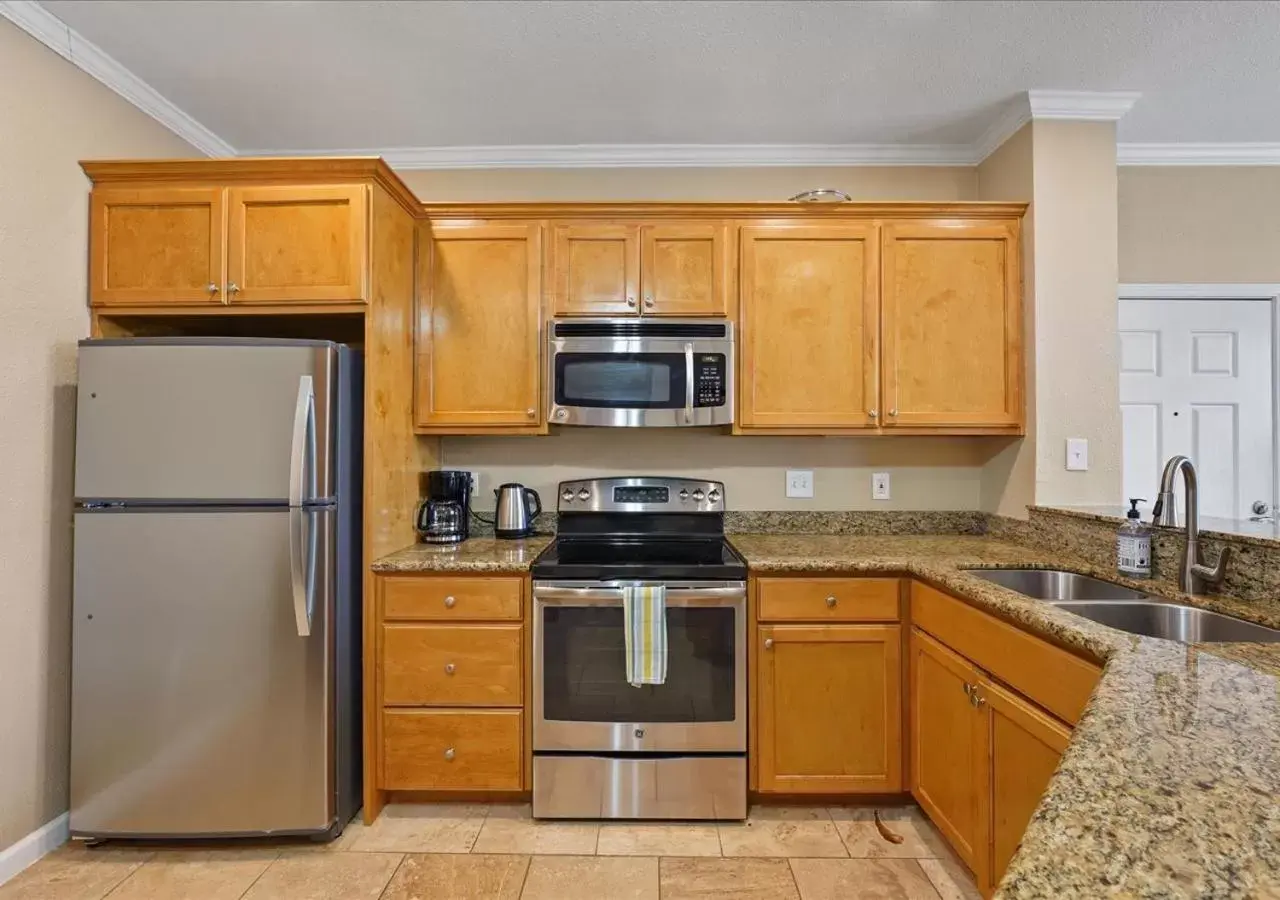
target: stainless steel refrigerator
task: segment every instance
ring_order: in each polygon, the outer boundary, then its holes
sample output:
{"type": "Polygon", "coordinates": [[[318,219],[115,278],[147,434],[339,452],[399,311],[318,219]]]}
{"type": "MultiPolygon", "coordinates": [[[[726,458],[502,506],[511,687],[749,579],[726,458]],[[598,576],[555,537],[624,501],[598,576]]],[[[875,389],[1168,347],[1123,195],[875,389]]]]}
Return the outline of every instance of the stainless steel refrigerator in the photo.
{"type": "Polygon", "coordinates": [[[361,777],[360,675],[362,367],[359,352],[327,341],[181,338],[82,341],[80,345],[75,480],[70,830],[76,837],[196,837],[277,834],[337,835],[359,806],[361,777]]]}

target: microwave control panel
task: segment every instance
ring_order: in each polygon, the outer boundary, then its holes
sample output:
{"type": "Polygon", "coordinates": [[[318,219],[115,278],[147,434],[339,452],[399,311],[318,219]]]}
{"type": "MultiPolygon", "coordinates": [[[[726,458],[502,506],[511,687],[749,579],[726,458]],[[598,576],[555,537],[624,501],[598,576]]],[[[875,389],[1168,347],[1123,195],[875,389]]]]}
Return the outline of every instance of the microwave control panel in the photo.
{"type": "Polygon", "coordinates": [[[726,357],[722,354],[698,354],[694,361],[694,402],[695,407],[719,407],[726,405],[726,357]]]}

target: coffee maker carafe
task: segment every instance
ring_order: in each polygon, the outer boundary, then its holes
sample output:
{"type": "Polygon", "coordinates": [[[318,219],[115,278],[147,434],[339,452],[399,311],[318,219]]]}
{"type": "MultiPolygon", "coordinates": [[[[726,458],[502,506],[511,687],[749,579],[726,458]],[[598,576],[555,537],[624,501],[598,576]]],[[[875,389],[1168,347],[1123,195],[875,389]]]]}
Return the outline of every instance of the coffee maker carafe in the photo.
{"type": "Polygon", "coordinates": [[[436,470],[427,473],[426,495],[418,511],[417,530],[421,540],[427,543],[455,543],[465,540],[469,535],[470,499],[470,476],[468,471],[436,470]]]}

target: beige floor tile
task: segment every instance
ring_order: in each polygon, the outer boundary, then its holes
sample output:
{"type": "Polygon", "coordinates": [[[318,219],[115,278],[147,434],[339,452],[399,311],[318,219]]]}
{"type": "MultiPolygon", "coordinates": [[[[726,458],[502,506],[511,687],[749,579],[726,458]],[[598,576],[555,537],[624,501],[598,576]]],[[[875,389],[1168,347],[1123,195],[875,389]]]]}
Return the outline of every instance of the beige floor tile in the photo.
{"type": "Polygon", "coordinates": [[[186,851],[162,851],[135,871],[110,893],[109,900],[238,900],[244,893],[278,856],[278,851],[263,849],[241,849],[227,848],[186,851]]]}
{"type": "Polygon", "coordinates": [[[946,852],[942,838],[919,810],[913,807],[892,807],[879,810],[881,821],[889,831],[902,837],[902,843],[894,843],[884,838],[874,821],[872,808],[834,808],[829,811],[852,858],[937,858],[946,852]]]}
{"type": "Polygon", "coordinates": [[[397,804],[386,807],[373,825],[349,825],[337,842],[341,845],[338,849],[356,852],[466,853],[470,851],[484,823],[487,811],[486,805],[432,804],[397,804]]]}
{"type": "Polygon", "coordinates": [[[723,856],[728,857],[844,857],[848,855],[832,820],[824,809],[781,807],[755,807],[744,823],[722,824],[718,826],[723,856]]]}
{"type": "Polygon", "coordinates": [[[602,856],[721,856],[721,849],[717,828],[714,824],[661,823],[620,823],[601,823],[596,853],[602,856]]]}
{"type": "Polygon", "coordinates": [[[658,860],[654,858],[563,856],[555,857],[545,856],[532,859],[521,900],[631,900],[659,900],[658,860]]]}
{"type": "Polygon", "coordinates": [[[0,886],[0,899],[5,900],[99,900],[149,859],[152,853],[136,850],[88,849],[79,844],[69,844],[54,851],[0,886]]]}
{"type": "Polygon", "coordinates": [[[528,856],[494,856],[475,854],[465,855],[451,854],[429,855],[410,854],[406,856],[380,900],[519,900],[529,865],[528,856]]]}
{"type": "Polygon", "coordinates": [[[922,859],[918,861],[923,870],[938,893],[943,900],[982,900],[982,896],[969,872],[949,854],[939,859],[922,859]]]}
{"type": "Polygon", "coordinates": [[[917,861],[908,859],[791,859],[790,863],[802,900],[909,900],[938,900],[939,896],[917,861]]]}
{"type": "Polygon", "coordinates": [[[530,807],[526,805],[494,805],[490,807],[482,828],[472,847],[472,853],[483,853],[545,855],[594,855],[599,827],[597,823],[571,822],[555,820],[536,821],[531,818],[530,807]]]}
{"type": "Polygon", "coordinates": [[[379,897],[404,857],[400,853],[344,852],[322,853],[285,851],[267,869],[244,896],[243,900],[374,900],[379,897]]]}
{"type": "Polygon", "coordinates": [[[791,870],[785,859],[738,859],[670,858],[660,859],[660,884],[662,900],[728,900],[800,900],[791,870]]]}

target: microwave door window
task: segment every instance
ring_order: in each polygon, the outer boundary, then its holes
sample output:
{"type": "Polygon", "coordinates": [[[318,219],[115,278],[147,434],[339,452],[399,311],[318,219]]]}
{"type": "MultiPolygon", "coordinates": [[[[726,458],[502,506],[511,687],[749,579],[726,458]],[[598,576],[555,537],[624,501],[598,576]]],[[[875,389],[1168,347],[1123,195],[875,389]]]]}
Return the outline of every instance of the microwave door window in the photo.
{"type": "Polygon", "coordinates": [[[560,353],[556,359],[555,398],[558,404],[566,406],[639,409],[668,409],[683,408],[685,400],[685,358],[679,354],[603,354],[560,353]]]}

